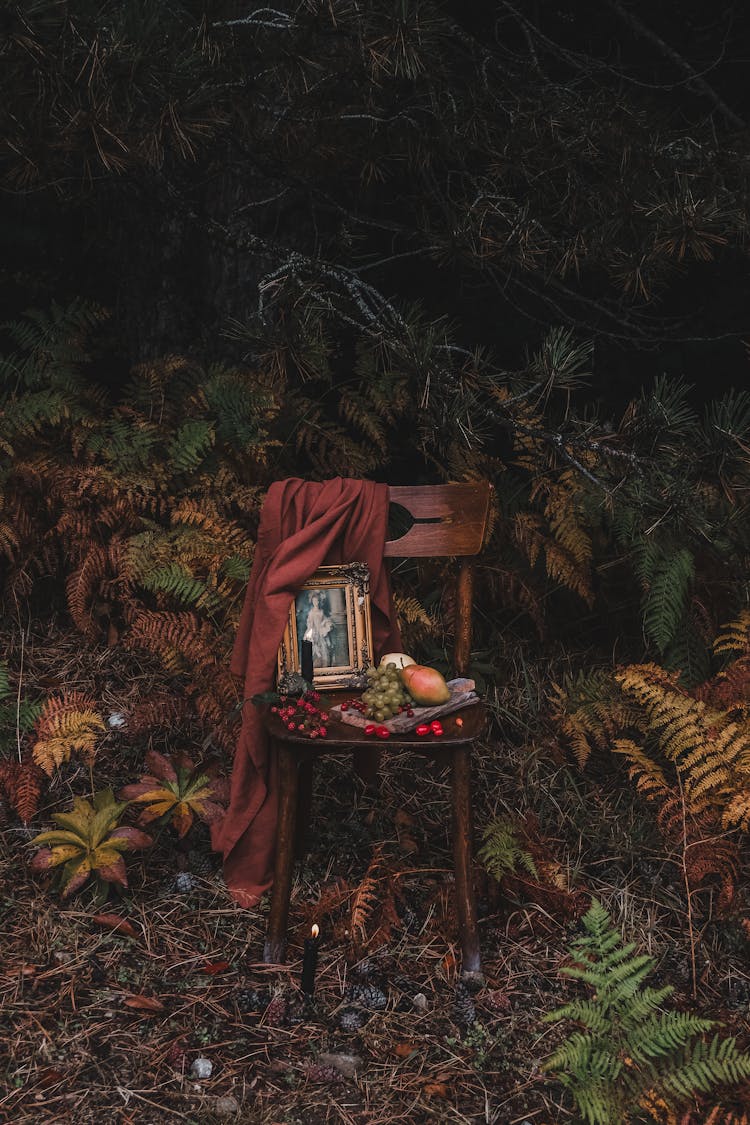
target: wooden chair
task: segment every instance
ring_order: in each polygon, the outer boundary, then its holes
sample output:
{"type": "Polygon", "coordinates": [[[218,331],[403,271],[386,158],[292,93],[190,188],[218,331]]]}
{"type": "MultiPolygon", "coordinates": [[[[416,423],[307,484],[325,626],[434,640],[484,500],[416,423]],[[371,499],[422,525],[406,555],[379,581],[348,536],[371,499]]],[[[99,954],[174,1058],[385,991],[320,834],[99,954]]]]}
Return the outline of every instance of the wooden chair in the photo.
{"type": "MultiPolygon", "coordinates": [[[[406,509],[416,521],[400,538],[386,542],[385,557],[461,557],[456,589],[454,673],[463,677],[469,669],[471,645],[473,566],[472,557],[481,549],[488,519],[491,485],[483,482],[430,486],[390,487],[389,501],[406,509]]],[[[277,745],[279,776],[279,808],[274,880],[264,953],[266,963],[280,963],[284,958],[294,855],[299,853],[310,805],[313,759],[323,754],[355,753],[355,758],[371,758],[378,746],[357,727],[344,728],[341,724],[321,743],[290,733],[275,714],[266,714],[267,732],[277,745]]],[[[444,736],[428,743],[414,734],[392,735],[387,744],[390,749],[410,749],[433,757],[439,749],[450,756],[451,770],[455,885],[462,954],[462,978],[467,981],[483,980],[472,875],[471,745],[485,730],[485,710],[477,703],[443,719],[444,736]]],[[[325,693],[327,707],[353,694],[349,692],[325,693]]]]}

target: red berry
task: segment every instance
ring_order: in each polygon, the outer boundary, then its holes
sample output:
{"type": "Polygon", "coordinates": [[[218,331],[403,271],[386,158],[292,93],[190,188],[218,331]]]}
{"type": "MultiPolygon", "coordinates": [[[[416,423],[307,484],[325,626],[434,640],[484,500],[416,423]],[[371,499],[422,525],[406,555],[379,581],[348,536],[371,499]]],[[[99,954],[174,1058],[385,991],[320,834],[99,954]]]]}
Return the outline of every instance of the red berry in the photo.
{"type": "Polygon", "coordinates": [[[383,726],[377,726],[375,731],[376,736],[382,739],[386,739],[390,737],[390,732],[387,727],[383,726]]]}
{"type": "Polygon", "coordinates": [[[441,721],[435,720],[430,723],[430,729],[434,731],[438,729],[442,730],[442,726],[441,721]]]}
{"type": "Polygon", "coordinates": [[[375,724],[367,724],[364,729],[364,733],[369,736],[375,734],[377,729],[375,724]]]}
{"type": "Polygon", "coordinates": [[[347,712],[349,708],[348,709],[348,704],[344,703],[342,703],[340,708],[342,713],[347,712]]]}
{"type": "Polygon", "coordinates": [[[296,725],[292,722],[290,721],[286,723],[288,729],[291,731],[296,729],[296,725]]]}
{"type": "Polygon", "coordinates": [[[318,728],[318,732],[321,737],[327,737],[327,728],[324,726],[322,726],[318,728]]]}
{"type": "Polygon", "coordinates": [[[407,717],[413,717],[414,713],[413,709],[409,708],[406,710],[407,717]]]}
{"type": "Polygon", "coordinates": [[[421,724],[416,727],[416,734],[421,737],[425,736],[430,733],[430,727],[425,724],[421,724]]]}

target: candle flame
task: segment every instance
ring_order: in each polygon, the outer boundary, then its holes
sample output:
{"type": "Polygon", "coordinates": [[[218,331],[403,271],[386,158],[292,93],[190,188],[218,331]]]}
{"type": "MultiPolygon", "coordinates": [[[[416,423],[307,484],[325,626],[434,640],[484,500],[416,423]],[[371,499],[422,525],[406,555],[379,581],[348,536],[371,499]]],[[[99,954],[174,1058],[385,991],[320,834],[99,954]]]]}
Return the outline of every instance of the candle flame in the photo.
{"type": "Polygon", "coordinates": [[[319,927],[317,924],[313,924],[311,928],[311,935],[313,938],[317,938],[319,934],[319,927]]]}

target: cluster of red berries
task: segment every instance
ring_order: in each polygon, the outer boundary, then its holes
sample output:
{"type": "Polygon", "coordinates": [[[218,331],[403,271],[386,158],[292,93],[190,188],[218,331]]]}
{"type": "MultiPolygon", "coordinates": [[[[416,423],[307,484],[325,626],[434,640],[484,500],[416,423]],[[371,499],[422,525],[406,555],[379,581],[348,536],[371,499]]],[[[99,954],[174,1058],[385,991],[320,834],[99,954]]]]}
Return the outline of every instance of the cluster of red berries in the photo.
{"type": "Polygon", "coordinates": [[[370,736],[375,736],[382,739],[388,739],[391,733],[387,726],[370,723],[365,726],[364,731],[365,735],[370,736]]]}
{"type": "Polygon", "coordinates": [[[277,714],[289,731],[314,739],[327,737],[327,724],[329,717],[328,712],[322,710],[317,706],[321,698],[320,693],[313,691],[308,691],[300,697],[291,700],[287,697],[282,697],[282,706],[271,706],[271,712],[277,714]]]}
{"type": "Polygon", "coordinates": [[[421,724],[416,727],[415,732],[419,737],[424,737],[430,734],[440,738],[444,733],[444,729],[439,720],[435,720],[428,724],[421,724]]]}
{"type": "MultiPolygon", "coordinates": [[[[429,724],[420,724],[415,729],[415,733],[421,737],[431,734],[436,737],[441,737],[444,733],[444,729],[441,723],[437,719],[429,724]]],[[[390,737],[390,731],[386,726],[373,724],[368,724],[364,729],[365,735],[378,737],[382,739],[386,739],[390,737]]]]}
{"type": "Polygon", "coordinates": [[[341,712],[346,712],[351,709],[359,712],[365,714],[367,710],[367,706],[361,699],[355,698],[351,698],[341,703],[340,708],[341,712]]]}

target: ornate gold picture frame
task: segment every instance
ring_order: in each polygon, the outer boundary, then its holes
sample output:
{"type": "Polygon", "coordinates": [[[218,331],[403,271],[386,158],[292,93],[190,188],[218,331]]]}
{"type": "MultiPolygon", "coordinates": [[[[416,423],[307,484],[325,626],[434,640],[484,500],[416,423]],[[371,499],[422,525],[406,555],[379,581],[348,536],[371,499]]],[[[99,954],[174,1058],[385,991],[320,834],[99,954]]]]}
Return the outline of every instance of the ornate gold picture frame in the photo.
{"type": "Polygon", "coordinates": [[[372,662],[372,654],[369,570],[363,562],[353,562],[345,564],[321,567],[303,586],[290,606],[289,617],[278,655],[278,686],[281,691],[290,686],[302,672],[302,641],[307,640],[312,646],[313,684],[316,690],[359,689],[366,685],[366,671],[372,662]]]}

